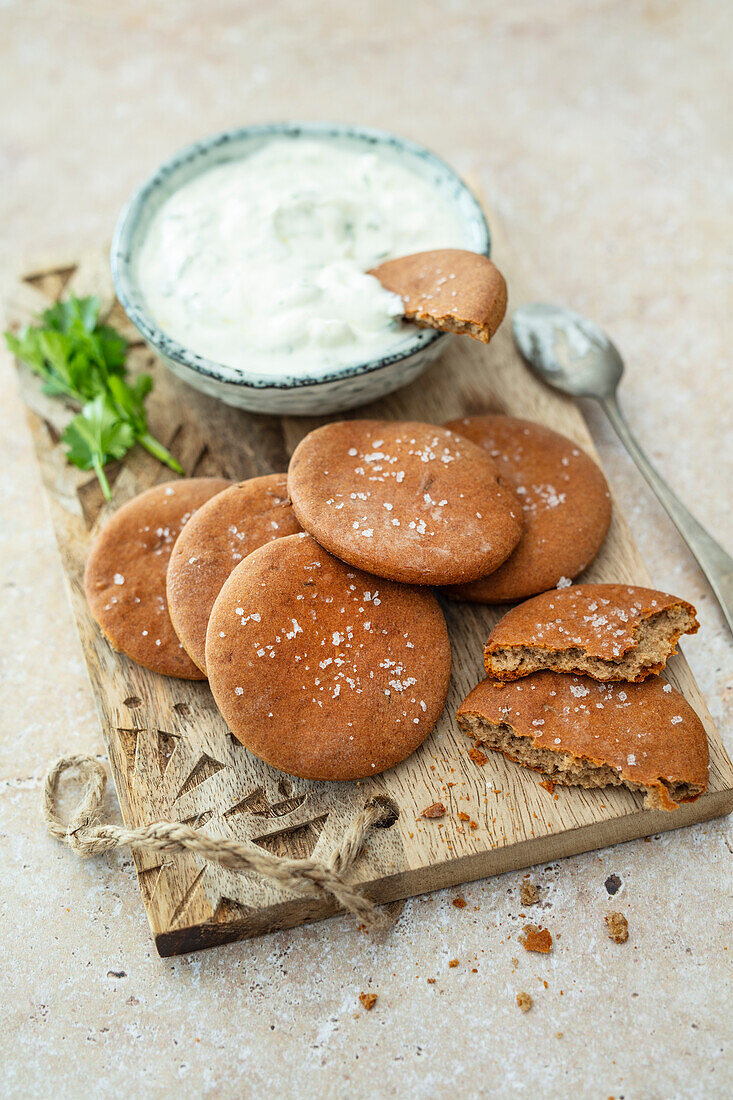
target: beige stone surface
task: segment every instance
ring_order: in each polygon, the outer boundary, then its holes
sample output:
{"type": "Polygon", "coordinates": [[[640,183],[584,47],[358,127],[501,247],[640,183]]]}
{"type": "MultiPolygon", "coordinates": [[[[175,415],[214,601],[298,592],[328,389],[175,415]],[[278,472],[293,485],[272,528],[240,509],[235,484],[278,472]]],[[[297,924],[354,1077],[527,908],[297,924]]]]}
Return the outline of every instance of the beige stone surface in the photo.
{"type": "MultiPolygon", "coordinates": [[[[346,918],[174,960],[159,960],[151,945],[129,857],[82,862],[43,835],[37,808],[43,769],[60,752],[103,750],[13,375],[4,368],[0,423],[0,535],[2,734],[0,753],[2,1093],[14,1097],[387,1096],[722,1097],[733,1090],[730,1059],[730,822],[720,821],[531,870],[542,907],[521,910],[518,873],[467,886],[463,910],[450,904],[458,890],[408,901],[390,934],[365,936],[346,918]],[[557,940],[550,956],[529,956],[516,941],[526,919],[549,926],[557,940]],[[629,917],[630,941],[618,946],[607,938],[603,916],[612,907],[629,917]],[[379,994],[369,1014],[357,1002],[361,990],[379,994]],[[520,989],[535,999],[526,1016],[515,1005],[520,989]],[[612,873],[622,881],[613,899],[604,884],[612,873]]],[[[337,3],[330,0],[237,3],[233,0],[5,0],[0,6],[0,253],[3,275],[25,254],[109,238],[118,209],[134,185],[178,146],[218,127],[283,117],[344,119],[388,128],[430,144],[463,171],[475,171],[542,294],[587,312],[611,332],[629,362],[622,398],[630,420],[665,476],[716,536],[731,547],[731,338],[724,249],[732,229],[729,211],[731,6],[718,0],[554,0],[337,3]]],[[[598,412],[589,408],[591,426],[657,585],[690,598],[699,608],[703,631],[684,647],[730,749],[733,662],[729,635],[700,572],[598,412]]]]}

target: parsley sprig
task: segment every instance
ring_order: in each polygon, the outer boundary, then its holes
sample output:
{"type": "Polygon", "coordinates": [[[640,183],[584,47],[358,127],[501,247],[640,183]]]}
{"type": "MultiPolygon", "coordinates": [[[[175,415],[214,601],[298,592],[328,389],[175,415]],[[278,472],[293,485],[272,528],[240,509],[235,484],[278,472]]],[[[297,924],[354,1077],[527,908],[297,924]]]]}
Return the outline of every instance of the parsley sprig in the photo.
{"type": "Polygon", "coordinates": [[[68,461],[85,470],[93,469],[108,500],[112,494],[103,467],[109,462],[122,457],[138,442],[153,456],[181,475],[184,471],[166,448],[148,432],[144,401],[153,385],[150,375],[141,375],[130,382],[126,366],[127,342],[119,332],[99,320],[100,304],[96,297],[72,298],[56,303],[39,316],[36,324],[26,326],[19,333],[5,332],[5,338],[10,351],[42,378],[44,393],[80,404],[81,409],[62,434],[68,461]]]}

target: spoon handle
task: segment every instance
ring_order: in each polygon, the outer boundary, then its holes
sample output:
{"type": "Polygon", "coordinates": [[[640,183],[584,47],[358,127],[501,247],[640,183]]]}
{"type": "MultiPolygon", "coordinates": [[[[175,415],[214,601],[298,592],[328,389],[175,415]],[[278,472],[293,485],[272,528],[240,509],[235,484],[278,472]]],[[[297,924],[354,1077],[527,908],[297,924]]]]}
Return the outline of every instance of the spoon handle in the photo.
{"type": "Polygon", "coordinates": [[[619,407],[616,396],[612,394],[600,399],[601,405],[618,435],[679,531],[707,578],[717,598],[729,627],[733,633],[733,559],[710,535],[690,513],[657,472],[635,439],[619,407]]]}

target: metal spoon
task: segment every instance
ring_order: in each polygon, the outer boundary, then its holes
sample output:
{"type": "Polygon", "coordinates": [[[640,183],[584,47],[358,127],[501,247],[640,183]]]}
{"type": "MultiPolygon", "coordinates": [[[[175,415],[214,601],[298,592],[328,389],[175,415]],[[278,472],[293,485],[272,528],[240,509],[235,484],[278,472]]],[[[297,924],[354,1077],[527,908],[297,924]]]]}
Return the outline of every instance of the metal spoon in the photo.
{"type": "Polygon", "coordinates": [[[729,627],[733,633],[733,560],[688,511],[651,464],[634,437],[619,407],[616,392],[623,373],[623,362],[617,349],[607,336],[591,321],[569,309],[542,303],[532,303],[519,308],[513,315],[513,335],[519,350],[535,373],[548,385],[569,395],[592,397],[599,401],[614,428],[695,557],[714,591],[729,627]]]}

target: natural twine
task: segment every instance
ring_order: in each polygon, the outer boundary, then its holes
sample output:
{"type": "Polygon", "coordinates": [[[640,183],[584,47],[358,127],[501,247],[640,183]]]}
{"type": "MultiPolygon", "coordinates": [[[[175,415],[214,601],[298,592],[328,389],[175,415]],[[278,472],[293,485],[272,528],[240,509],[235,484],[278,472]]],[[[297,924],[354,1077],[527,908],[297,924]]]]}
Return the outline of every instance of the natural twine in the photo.
{"type": "Polygon", "coordinates": [[[310,886],[333,897],[341,907],[358,917],[365,926],[372,929],[385,925],[385,916],[359,890],[344,881],[343,876],[356,861],[365,843],[369,829],[385,819],[385,808],[375,803],[366,804],[352,821],[335,850],[325,862],[279,857],[254,845],[227,838],[211,838],[180,822],[157,822],[133,830],[99,822],[99,813],[106,785],[106,775],[101,763],[88,755],[71,755],[59,759],[45,776],[42,807],[50,833],[85,859],[127,845],[135,851],[156,851],[166,853],[192,852],[209,862],[219,864],[232,870],[257,874],[286,887],[297,889],[310,886]],[[57,803],[58,790],[62,774],[77,767],[84,789],[67,825],[60,820],[57,803]]]}

